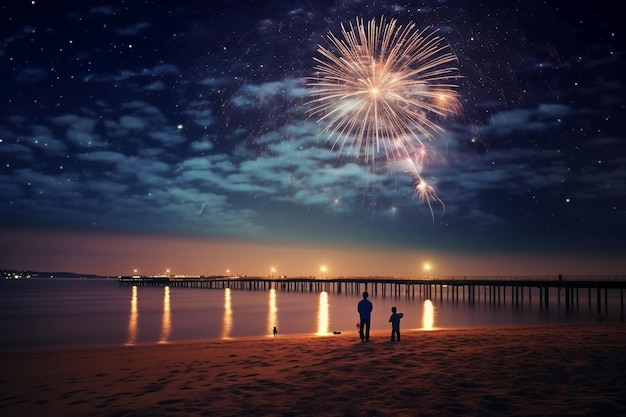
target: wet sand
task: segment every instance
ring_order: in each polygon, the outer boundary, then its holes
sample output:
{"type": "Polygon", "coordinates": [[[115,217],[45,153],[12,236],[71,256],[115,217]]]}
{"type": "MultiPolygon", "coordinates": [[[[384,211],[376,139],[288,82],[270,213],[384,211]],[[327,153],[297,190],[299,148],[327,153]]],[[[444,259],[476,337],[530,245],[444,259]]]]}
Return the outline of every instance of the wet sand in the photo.
{"type": "Polygon", "coordinates": [[[370,343],[361,343],[356,332],[324,337],[279,337],[168,344],[2,353],[0,361],[0,414],[7,417],[22,416],[244,416],[593,416],[626,415],[626,324],[599,323],[586,325],[560,325],[428,331],[403,331],[401,342],[390,343],[388,331],[375,331],[370,343]]]}

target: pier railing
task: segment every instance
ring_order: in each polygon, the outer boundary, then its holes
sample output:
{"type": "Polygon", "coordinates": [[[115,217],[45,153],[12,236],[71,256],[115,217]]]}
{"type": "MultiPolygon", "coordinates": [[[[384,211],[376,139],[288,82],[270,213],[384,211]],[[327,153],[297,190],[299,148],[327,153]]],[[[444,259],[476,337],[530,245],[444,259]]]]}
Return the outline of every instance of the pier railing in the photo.
{"type": "Polygon", "coordinates": [[[296,277],[292,278],[215,276],[208,277],[170,276],[134,276],[118,277],[119,286],[135,286],[140,287],[151,286],[216,289],[255,290],[265,290],[274,289],[282,291],[307,292],[318,292],[325,291],[359,296],[362,291],[369,291],[372,295],[418,297],[441,301],[446,300],[499,304],[508,300],[516,305],[532,302],[533,297],[539,297],[539,305],[543,308],[548,308],[550,297],[555,295],[560,305],[562,296],[567,310],[579,305],[581,298],[586,298],[589,308],[595,303],[597,307],[598,318],[607,314],[609,301],[609,290],[618,292],[620,307],[620,322],[624,317],[624,289],[626,289],[626,275],[606,275],[600,276],[584,275],[566,276],[477,276],[412,278],[390,277],[296,277]]]}
{"type": "Polygon", "coordinates": [[[308,283],[312,284],[321,283],[368,283],[418,285],[469,285],[474,284],[502,286],[539,286],[558,287],[567,286],[590,287],[626,288],[626,275],[571,275],[567,276],[557,275],[507,276],[469,276],[397,277],[372,276],[364,277],[282,277],[260,276],[177,276],[173,275],[167,276],[118,276],[118,284],[125,286],[129,285],[148,286],[161,286],[168,285],[181,287],[224,288],[227,283],[235,287],[258,286],[257,283],[269,283],[279,286],[289,285],[293,283],[308,283]]]}

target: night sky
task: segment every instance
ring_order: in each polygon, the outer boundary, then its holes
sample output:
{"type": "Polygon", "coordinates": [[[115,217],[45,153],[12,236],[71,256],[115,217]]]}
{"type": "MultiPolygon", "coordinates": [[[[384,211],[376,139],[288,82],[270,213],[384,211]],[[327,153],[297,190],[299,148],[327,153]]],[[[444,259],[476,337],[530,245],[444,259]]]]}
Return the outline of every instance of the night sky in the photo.
{"type": "Polygon", "coordinates": [[[0,267],[109,274],[156,273],[269,275],[319,275],[323,265],[330,275],[385,275],[424,276],[423,264],[431,263],[433,275],[624,274],[626,265],[626,161],[624,31],[619,2],[523,1],[256,1],[79,1],[53,2],[16,0],[0,7],[0,267]],[[429,142],[432,153],[422,173],[435,187],[443,204],[432,200],[432,210],[415,195],[415,178],[399,164],[366,161],[349,152],[337,153],[318,119],[307,113],[319,44],[327,46],[327,33],[339,34],[342,24],[382,17],[437,29],[458,58],[458,92],[462,108],[455,116],[436,121],[444,131],[429,142]]]}

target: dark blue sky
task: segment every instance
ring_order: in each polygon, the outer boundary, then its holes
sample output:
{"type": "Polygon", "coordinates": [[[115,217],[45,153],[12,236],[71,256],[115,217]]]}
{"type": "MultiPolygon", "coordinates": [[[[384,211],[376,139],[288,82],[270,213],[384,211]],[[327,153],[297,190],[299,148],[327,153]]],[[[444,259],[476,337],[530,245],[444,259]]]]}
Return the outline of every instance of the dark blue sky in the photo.
{"type": "MultiPolygon", "coordinates": [[[[235,242],[246,245],[327,248],[342,257],[337,247],[378,251],[499,257],[519,256],[555,258],[554,270],[563,269],[569,256],[590,270],[624,272],[626,220],[626,162],[624,32],[617,6],[607,0],[581,6],[573,2],[428,1],[418,2],[340,1],[281,2],[247,1],[106,2],[88,1],[55,3],[22,1],[0,6],[0,249],[0,267],[49,267],[50,245],[31,245],[33,239],[70,234],[97,237],[130,236],[143,240],[192,239],[196,242],[235,242]],[[318,44],[325,44],[324,36],[359,17],[369,19],[383,16],[438,29],[459,58],[459,92],[463,108],[457,116],[440,122],[445,131],[432,143],[433,157],[422,173],[433,182],[446,209],[434,203],[434,217],[414,194],[414,178],[398,164],[371,164],[331,149],[319,124],[306,113],[310,90],[305,79],[313,75],[318,44]]],[[[75,269],[78,248],[54,248],[55,268],[75,269]]],[[[97,251],[105,265],[114,265],[119,254],[104,247],[97,251]]],[[[440,270],[463,275],[462,264],[440,270]]],[[[204,252],[204,265],[223,265],[204,252]]],[[[257,257],[236,246],[240,257],[257,257]]],[[[289,274],[308,274],[291,266],[289,274]]],[[[521,269],[511,264],[512,276],[521,269]]]]}

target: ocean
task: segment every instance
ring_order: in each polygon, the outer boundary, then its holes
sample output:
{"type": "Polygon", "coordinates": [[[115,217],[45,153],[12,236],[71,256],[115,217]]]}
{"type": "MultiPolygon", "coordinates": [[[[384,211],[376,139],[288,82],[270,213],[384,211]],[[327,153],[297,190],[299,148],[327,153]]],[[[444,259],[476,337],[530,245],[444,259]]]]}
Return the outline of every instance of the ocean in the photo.
{"type": "MultiPolygon", "coordinates": [[[[361,297],[360,292],[304,292],[275,289],[256,290],[153,287],[120,287],[115,279],[19,279],[0,281],[0,350],[23,350],[115,345],[128,345],[254,337],[272,337],[273,326],[277,328],[278,335],[309,335],[332,336],[334,332],[357,335],[358,316],[356,306],[361,297]]],[[[578,303],[566,310],[563,294],[558,300],[556,289],[551,290],[549,308],[541,305],[538,290],[534,289],[518,304],[512,303],[509,293],[503,302],[495,303],[481,297],[472,304],[461,298],[433,296],[431,300],[418,293],[412,294],[385,292],[371,293],[370,298],[373,304],[372,331],[390,331],[389,317],[393,306],[405,315],[400,324],[402,330],[427,330],[514,325],[597,322],[598,314],[595,302],[588,303],[587,290],[582,290],[578,303]]],[[[608,304],[602,308],[603,320],[618,320],[621,314],[619,290],[609,290],[608,304]]]]}

